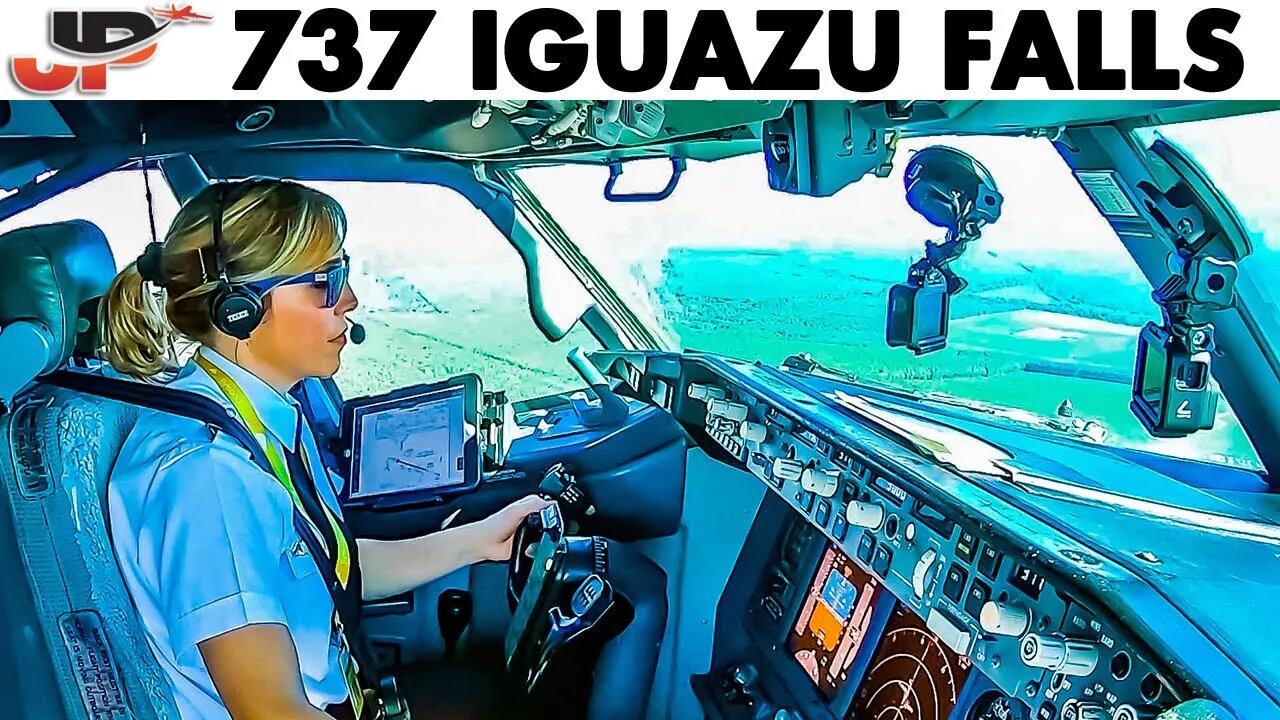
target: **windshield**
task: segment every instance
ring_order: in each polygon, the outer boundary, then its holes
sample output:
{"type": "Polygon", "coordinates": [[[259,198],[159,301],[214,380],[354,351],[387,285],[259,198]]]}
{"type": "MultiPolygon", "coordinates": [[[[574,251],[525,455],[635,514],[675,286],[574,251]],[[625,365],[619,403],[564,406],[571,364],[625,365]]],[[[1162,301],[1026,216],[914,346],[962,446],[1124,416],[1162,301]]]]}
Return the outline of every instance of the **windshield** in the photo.
{"type": "MultiPolygon", "coordinates": [[[[1260,469],[1261,464],[1224,398],[1213,430],[1178,439],[1152,439],[1128,410],[1135,348],[1140,326],[1159,317],[1150,286],[1111,228],[1099,215],[1048,140],[1028,138],[952,137],[901,141],[893,174],[888,179],[865,178],[830,198],[793,196],[769,190],[759,154],[690,165],[672,197],[659,203],[610,203],[601,196],[608,171],[597,167],[529,168],[520,174],[567,233],[642,318],[661,330],[675,348],[704,350],[775,363],[797,352],[860,377],[919,393],[938,392],[1054,418],[1067,403],[1077,419],[1096,421],[1106,429],[1105,443],[1260,469]],[[922,358],[885,344],[886,298],[890,285],[904,281],[909,264],[921,255],[925,240],[943,236],[905,203],[902,175],[910,153],[933,144],[946,144],[972,154],[989,168],[1005,198],[1002,216],[954,267],[971,285],[952,302],[949,346],[922,358]]],[[[671,167],[664,162],[627,165],[618,192],[649,190],[664,185],[671,167]]]]}

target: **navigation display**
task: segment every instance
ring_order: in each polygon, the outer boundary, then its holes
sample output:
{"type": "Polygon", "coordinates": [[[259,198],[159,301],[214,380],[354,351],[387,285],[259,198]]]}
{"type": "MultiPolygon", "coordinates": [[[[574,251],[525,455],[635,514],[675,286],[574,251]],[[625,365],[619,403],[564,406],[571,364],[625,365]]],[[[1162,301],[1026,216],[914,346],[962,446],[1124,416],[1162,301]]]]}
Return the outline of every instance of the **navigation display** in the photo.
{"type": "Polygon", "coordinates": [[[469,417],[467,390],[461,383],[442,386],[418,388],[415,392],[354,401],[347,409],[349,425],[343,431],[349,434],[352,454],[350,499],[358,499],[381,497],[415,491],[463,488],[476,472],[476,443],[475,430],[469,417]]]}
{"type": "Polygon", "coordinates": [[[876,601],[882,588],[874,578],[856,566],[853,561],[832,545],[826,550],[796,623],[788,635],[787,649],[807,673],[824,696],[832,700],[848,678],[849,669],[863,644],[870,625],[876,601]]]}
{"type": "Polygon", "coordinates": [[[902,605],[897,605],[892,615],[852,704],[847,720],[870,718],[897,718],[903,720],[948,720],[955,708],[959,694],[972,668],[970,659],[958,655],[943,643],[914,612],[902,605]]]}

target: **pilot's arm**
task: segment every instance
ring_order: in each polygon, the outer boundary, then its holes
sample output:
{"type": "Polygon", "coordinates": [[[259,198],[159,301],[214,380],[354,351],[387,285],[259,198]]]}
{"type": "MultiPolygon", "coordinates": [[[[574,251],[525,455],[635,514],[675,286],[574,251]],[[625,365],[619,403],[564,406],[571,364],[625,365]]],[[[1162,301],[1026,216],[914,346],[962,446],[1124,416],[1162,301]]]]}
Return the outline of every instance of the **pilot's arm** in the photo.
{"type": "Polygon", "coordinates": [[[204,641],[198,646],[210,675],[224,704],[233,720],[332,720],[331,716],[309,705],[302,685],[295,646],[286,628],[275,623],[247,626],[204,641]]]}
{"type": "Polygon", "coordinates": [[[385,541],[362,539],[357,540],[363,583],[363,598],[368,601],[404,593],[469,564],[484,561],[505,561],[510,556],[512,539],[524,518],[545,508],[551,502],[535,496],[528,496],[511,504],[483,520],[412,539],[385,541]]]}

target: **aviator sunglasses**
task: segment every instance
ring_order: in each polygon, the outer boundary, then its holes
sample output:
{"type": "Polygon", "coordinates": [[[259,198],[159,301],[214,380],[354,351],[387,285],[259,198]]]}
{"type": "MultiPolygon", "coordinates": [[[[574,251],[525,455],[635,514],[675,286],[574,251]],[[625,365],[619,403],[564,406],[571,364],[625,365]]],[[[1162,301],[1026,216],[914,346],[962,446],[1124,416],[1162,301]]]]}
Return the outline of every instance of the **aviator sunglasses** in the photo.
{"type": "Polygon", "coordinates": [[[337,304],[347,283],[349,272],[349,257],[344,253],[341,259],[314,271],[299,275],[272,278],[244,284],[261,297],[272,290],[286,285],[311,284],[325,289],[325,299],[323,307],[332,308],[337,304]]]}

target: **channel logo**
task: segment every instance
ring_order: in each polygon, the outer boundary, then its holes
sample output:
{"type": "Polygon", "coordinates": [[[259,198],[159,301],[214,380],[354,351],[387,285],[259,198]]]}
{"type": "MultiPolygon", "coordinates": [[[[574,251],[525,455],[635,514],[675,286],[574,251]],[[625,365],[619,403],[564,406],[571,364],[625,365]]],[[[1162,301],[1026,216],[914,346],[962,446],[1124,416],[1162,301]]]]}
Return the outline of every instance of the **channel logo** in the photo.
{"type": "Polygon", "coordinates": [[[81,92],[104,92],[107,88],[108,69],[112,67],[126,67],[144,64],[154,56],[162,34],[175,25],[211,22],[213,16],[196,13],[190,5],[179,7],[173,4],[166,8],[150,8],[146,11],[98,10],[54,10],[49,15],[49,41],[52,47],[65,53],[85,58],[86,62],[80,65],[53,63],[43,70],[38,57],[16,56],[10,59],[11,75],[18,86],[31,93],[50,94],[63,92],[75,84],[81,92]]]}

